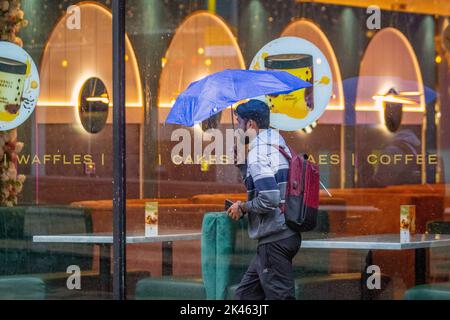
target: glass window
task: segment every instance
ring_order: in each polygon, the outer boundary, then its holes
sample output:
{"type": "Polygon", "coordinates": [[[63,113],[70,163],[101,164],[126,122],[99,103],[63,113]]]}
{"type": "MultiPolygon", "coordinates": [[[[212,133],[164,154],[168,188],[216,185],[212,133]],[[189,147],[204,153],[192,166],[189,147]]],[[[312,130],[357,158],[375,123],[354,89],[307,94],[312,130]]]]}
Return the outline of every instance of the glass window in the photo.
{"type": "Polygon", "coordinates": [[[450,272],[449,171],[450,151],[448,126],[450,30],[447,5],[417,0],[414,6],[393,1],[351,1],[189,0],[125,0],[126,29],[125,48],[125,77],[114,83],[112,1],[36,1],[0,0],[0,179],[0,289],[0,299],[113,299],[113,257],[113,231],[114,211],[121,201],[113,202],[113,162],[119,160],[113,145],[113,96],[119,86],[125,87],[126,199],[126,290],[128,299],[214,299],[294,297],[298,299],[413,299],[429,297],[420,285],[448,286],[450,272]],[[268,269],[293,268],[286,285],[296,290],[270,290],[271,283],[260,282],[267,290],[246,287],[242,280],[254,257],[268,269]],[[304,209],[303,203],[317,223],[300,237],[288,218],[304,209]],[[308,167],[296,169],[268,139],[276,137],[276,145],[289,146],[308,167]],[[236,222],[226,212],[246,213],[236,222]],[[273,250],[275,243],[285,249],[280,256],[273,250]]]}

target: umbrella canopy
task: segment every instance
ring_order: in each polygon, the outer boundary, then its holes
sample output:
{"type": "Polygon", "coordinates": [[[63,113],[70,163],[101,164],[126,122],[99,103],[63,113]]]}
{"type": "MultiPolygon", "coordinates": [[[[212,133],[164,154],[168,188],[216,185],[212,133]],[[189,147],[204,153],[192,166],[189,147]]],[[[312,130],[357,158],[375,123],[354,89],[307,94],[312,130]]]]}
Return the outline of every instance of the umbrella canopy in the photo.
{"type": "Polygon", "coordinates": [[[283,94],[312,86],[309,82],[303,80],[285,71],[280,71],[232,70],[226,70],[208,76],[198,81],[192,83],[184,92],[179,95],[166,120],[166,123],[193,126],[207,119],[220,112],[224,109],[242,100],[265,95],[283,94]]]}

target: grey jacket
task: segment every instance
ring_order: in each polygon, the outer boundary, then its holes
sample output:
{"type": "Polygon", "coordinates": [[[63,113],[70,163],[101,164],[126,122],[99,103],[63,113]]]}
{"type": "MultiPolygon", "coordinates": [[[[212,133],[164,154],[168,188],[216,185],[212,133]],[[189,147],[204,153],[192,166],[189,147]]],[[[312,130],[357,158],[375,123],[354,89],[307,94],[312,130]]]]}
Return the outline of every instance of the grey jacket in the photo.
{"type": "Polygon", "coordinates": [[[268,129],[259,131],[261,132],[250,142],[247,164],[240,166],[246,188],[247,188],[248,200],[244,205],[248,212],[249,226],[248,231],[251,239],[257,239],[260,244],[272,242],[288,238],[296,233],[286,226],[284,215],[279,208],[280,204],[284,203],[289,167],[288,161],[279,151],[274,145],[278,145],[284,148],[290,155],[290,153],[283,138],[276,129],[268,129]]]}

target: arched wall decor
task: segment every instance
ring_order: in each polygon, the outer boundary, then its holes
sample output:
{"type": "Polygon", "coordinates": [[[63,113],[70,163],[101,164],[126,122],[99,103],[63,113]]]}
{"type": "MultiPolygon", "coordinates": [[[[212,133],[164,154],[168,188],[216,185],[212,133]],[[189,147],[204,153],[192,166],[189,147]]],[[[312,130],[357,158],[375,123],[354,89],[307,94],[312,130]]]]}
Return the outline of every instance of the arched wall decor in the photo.
{"type": "MultiPolygon", "coordinates": [[[[84,82],[90,78],[98,78],[104,82],[110,97],[113,95],[112,44],[112,13],[106,8],[98,4],[86,2],[76,4],[80,11],[81,23],[79,30],[66,27],[71,14],[64,15],[55,26],[47,41],[41,61],[40,69],[41,83],[41,95],[38,103],[37,114],[38,123],[70,123],[79,122],[78,111],[78,101],[81,88],[84,82]]],[[[141,80],[137,60],[131,43],[127,35],[126,40],[126,93],[127,123],[142,123],[143,98],[141,80]]],[[[108,123],[112,123],[112,112],[109,112],[108,123]]],[[[112,108],[112,100],[108,105],[112,108]]]]}
{"type": "MultiPolygon", "coordinates": [[[[227,69],[245,69],[245,63],[242,54],[235,37],[226,23],[218,16],[209,12],[203,11],[197,11],[186,18],[178,27],[170,44],[165,56],[162,60],[163,71],[160,78],[158,104],[160,108],[160,122],[164,122],[169,110],[175,101],[176,97],[187,88],[189,84],[207,75],[227,69]]],[[[228,112],[224,112],[224,116],[221,122],[230,122],[230,117],[228,112]]]]}
{"type": "Polygon", "coordinates": [[[343,120],[343,111],[345,107],[345,101],[341,74],[338,62],[334,50],[325,34],[316,24],[309,20],[305,19],[300,19],[289,24],[282,33],[281,36],[293,36],[302,38],[311,42],[317,46],[322,51],[329,63],[331,68],[333,79],[333,94],[326,112],[324,114],[320,119],[320,123],[329,123],[342,124],[343,120]]]}
{"type": "MultiPolygon", "coordinates": [[[[360,64],[360,69],[357,84],[356,107],[356,125],[381,125],[386,135],[392,135],[385,125],[383,104],[387,94],[394,89],[396,93],[390,98],[397,99],[403,104],[402,125],[416,125],[421,126],[421,153],[424,158],[426,154],[425,145],[425,113],[426,109],[425,92],[421,70],[413,47],[403,33],[391,26],[378,31],[368,45],[360,64]],[[402,102],[407,99],[407,103],[402,102]]],[[[422,183],[426,183],[426,162],[424,161],[421,167],[421,175],[422,183]]]]}
{"type": "MultiPolygon", "coordinates": [[[[95,78],[101,80],[106,88],[108,100],[104,102],[109,108],[106,123],[112,125],[113,69],[113,43],[112,39],[113,31],[112,13],[108,8],[93,2],[80,2],[75,5],[79,13],[80,23],[79,28],[71,26],[75,12],[68,12],[56,23],[45,45],[40,64],[41,92],[36,111],[36,141],[42,141],[40,149],[45,150],[46,130],[38,130],[38,126],[45,126],[51,124],[71,125],[80,133],[80,141],[95,141],[97,133],[92,133],[85,129],[80,118],[79,107],[83,86],[89,79],[95,78]]],[[[127,125],[139,126],[139,133],[135,141],[138,146],[139,167],[137,175],[139,183],[139,195],[143,198],[143,129],[144,101],[142,84],[137,59],[130,40],[127,34],[125,43],[126,81],[126,119],[127,125]]],[[[45,176],[44,168],[37,168],[36,181],[39,175],[45,176]]],[[[110,152],[112,145],[104,145],[106,152],[110,152]]]]}
{"type": "Polygon", "coordinates": [[[403,124],[422,124],[424,119],[425,105],[424,87],[421,73],[418,61],[414,51],[408,40],[399,30],[389,27],[377,32],[368,45],[360,64],[359,78],[357,82],[356,108],[357,114],[356,123],[361,124],[367,123],[374,124],[383,123],[383,114],[382,99],[379,98],[393,88],[400,93],[411,93],[415,101],[414,104],[403,105],[404,115],[403,124]]]}
{"type": "MultiPolygon", "coordinates": [[[[305,19],[300,19],[289,24],[282,33],[281,36],[293,36],[302,38],[311,42],[319,48],[325,56],[330,66],[333,79],[333,94],[329,104],[324,113],[317,121],[321,124],[343,124],[344,118],[345,99],[341,74],[338,62],[333,48],[324,32],[312,21],[305,19]]],[[[345,182],[344,180],[345,174],[345,158],[340,163],[340,184],[342,188],[345,182]]],[[[340,133],[341,137],[340,154],[343,155],[345,151],[343,136],[344,131],[341,127],[340,133]]]]}

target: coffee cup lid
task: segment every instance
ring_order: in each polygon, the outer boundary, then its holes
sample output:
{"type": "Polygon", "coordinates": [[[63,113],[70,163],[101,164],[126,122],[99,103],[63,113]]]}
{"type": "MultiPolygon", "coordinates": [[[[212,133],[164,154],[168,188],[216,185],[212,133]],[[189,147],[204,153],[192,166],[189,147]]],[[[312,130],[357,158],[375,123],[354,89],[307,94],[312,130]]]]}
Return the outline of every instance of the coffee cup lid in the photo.
{"type": "Polygon", "coordinates": [[[27,65],[24,63],[14,60],[6,58],[0,57],[0,71],[10,73],[20,74],[23,75],[25,74],[27,69],[27,65]]]}
{"type": "Polygon", "coordinates": [[[279,54],[277,55],[272,55],[265,58],[265,67],[268,69],[291,69],[307,67],[312,67],[313,63],[312,56],[307,54],[279,54]]]}

